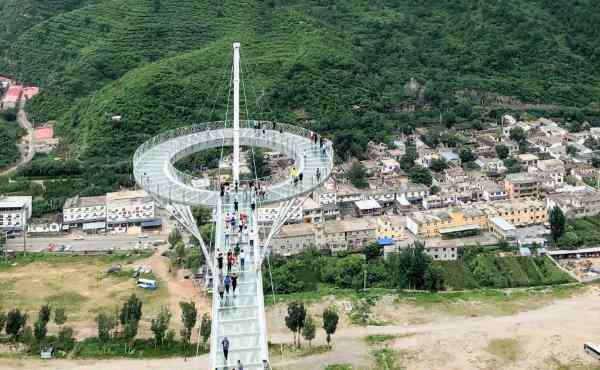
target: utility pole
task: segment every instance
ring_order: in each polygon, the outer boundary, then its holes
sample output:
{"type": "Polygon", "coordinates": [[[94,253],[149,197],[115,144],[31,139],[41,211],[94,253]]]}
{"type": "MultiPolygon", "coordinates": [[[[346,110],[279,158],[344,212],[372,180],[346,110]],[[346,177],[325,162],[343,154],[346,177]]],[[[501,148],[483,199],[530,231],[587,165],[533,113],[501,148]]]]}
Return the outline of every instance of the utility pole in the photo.
{"type": "Polygon", "coordinates": [[[232,167],[234,186],[239,184],[240,151],[239,142],[240,129],[239,124],[239,89],[240,79],[239,75],[240,71],[240,43],[237,42],[233,44],[233,70],[234,76],[233,80],[234,88],[234,107],[233,130],[233,162],[232,167]]]}

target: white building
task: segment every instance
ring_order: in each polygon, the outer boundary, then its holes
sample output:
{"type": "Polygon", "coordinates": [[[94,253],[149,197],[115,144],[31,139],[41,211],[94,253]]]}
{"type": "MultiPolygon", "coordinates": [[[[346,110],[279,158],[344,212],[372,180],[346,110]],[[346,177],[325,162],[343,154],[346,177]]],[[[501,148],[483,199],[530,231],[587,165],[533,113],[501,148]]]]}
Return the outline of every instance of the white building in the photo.
{"type": "Polygon", "coordinates": [[[9,233],[16,232],[24,230],[27,225],[28,221],[31,217],[32,211],[32,196],[2,196],[0,199],[0,229],[9,233]]]}
{"type": "Polygon", "coordinates": [[[101,228],[105,228],[106,218],[106,195],[101,196],[81,197],[78,196],[67,199],[63,207],[63,224],[69,225],[71,227],[82,227],[87,224],[92,224],[101,228]]]}
{"type": "Polygon", "coordinates": [[[144,223],[157,221],[155,211],[155,204],[152,198],[143,190],[138,190],[134,191],[125,191],[106,193],[106,203],[107,215],[106,217],[109,228],[127,228],[130,226],[140,226],[145,227],[144,223]]]}

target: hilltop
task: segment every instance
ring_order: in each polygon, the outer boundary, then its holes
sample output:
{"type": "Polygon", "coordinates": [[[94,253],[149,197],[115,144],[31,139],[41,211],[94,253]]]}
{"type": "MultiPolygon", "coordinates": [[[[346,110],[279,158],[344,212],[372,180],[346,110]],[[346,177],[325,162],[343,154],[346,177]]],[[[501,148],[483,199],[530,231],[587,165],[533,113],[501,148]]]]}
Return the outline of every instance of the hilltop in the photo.
{"type": "Polygon", "coordinates": [[[600,5],[591,0],[581,0],[568,6],[550,0],[479,2],[465,0],[441,3],[437,1],[297,0],[244,1],[214,0],[136,0],[56,1],[30,16],[14,9],[31,9],[40,1],[0,1],[1,37],[8,46],[0,59],[0,72],[41,85],[44,91],[27,108],[35,121],[58,120],[57,130],[80,158],[102,157],[106,162],[131,155],[136,146],[148,137],[167,128],[223,118],[230,61],[230,43],[241,40],[248,107],[252,117],[275,119],[311,127],[333,136],[339,152],[349,155],[361,155],[368,140],[389,140],[395,131],[438,122],[441,114],[446,126],[477,127],[507,111],[521,112],[595,123],[598,115],[600,90],[600,5]],[[123,115],[121,122],[111,122],[111,115],[123,115]]]}

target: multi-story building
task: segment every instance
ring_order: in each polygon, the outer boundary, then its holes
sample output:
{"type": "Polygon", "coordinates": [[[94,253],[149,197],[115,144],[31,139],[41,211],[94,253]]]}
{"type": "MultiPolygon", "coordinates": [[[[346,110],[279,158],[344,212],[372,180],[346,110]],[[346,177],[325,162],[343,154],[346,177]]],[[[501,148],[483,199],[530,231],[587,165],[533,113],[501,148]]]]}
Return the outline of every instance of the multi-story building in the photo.
{"type": "Polygon", "coordinates": [[[333,252],[344,251],[349,249],[356,250],[361,248],[370,243],[375,241],[377,226],[368,220],[363,218],[359,219],[336,221],[329,221],[316,226],[316,243],[320,248],[329,249],[333,252]]]}
{"type": "Polygon", "coordinates": [[[527,226],[535,224],[541,224],[547,222],[548,216],[546,208],[543,202],[535,199],[520,199],[516,200],[510,199],[510,200],[491,202],[486,205],[490,217],[497,216],[501,217],[508,222],[516,226],[527,226]]]}
{"type": "Polygon", "coordinates": [[[527,171],[531,173],[535,173],[539,176],[547,180],[543,181],[548,184],[544,187],[552,187],[552,188],[561,186],[564,182],[565,172],[565,167],[564,162],[558,159],[550,159],[546,160],[541,160],[537,162],[537,167],[530,167],[527,171]]]}
{"type": "Polygon", "coordinates": [[[472,207],[464,208],[453,208],[446,210],[425,211],[421,212],[414,212],[408,215],[406,219],[406,228],[412,232],[416,237],[429,238],[441,236],[447,236],[449,237],[467,235],[479,232],[487,228],[487,216],[485,212],[479,209],[472,207]]]}
{"type": "Polygon", "coordinates": [[[106,216],[106,195],[101,196],[81,197],[78,196],[67,199],[63,207],[63,224],[69,225],[69,227],[82,227],[88,224],[91,226],[99,226],[96,228],[105,228],[106,216]]]}
{"type": "Polygon", "coordinates": [[[394,241],[400,240],[407,239],[404,231],[406,222],[405,217],[401,216],[393,215],[385,215],[373,219],[373,223],[377,226],[376,233],[377,239],[382,239],[386,238],[396,240],[394,241]]]}
{"type": "Polygon", "coordinates": [[[480,190],[481,198],[487,201],[491,201],[502,200],[507,199],[508,195],[503,187],[492,181],[483,181],[477,184],[480,190]]]}
{"type": "Polygon", "coordinates": [[[453,246],[448,246],[446,247],[425,247],[425,252],[431,257],[435,260],[456,260],[458,256],[458,248],[453,246]]]}
{"type": "Polygon", "coordinates": [[[504,188],[510,198],[519,198],[530,197],[539,198],[540,184],[539,180],[535,174],[524,172],[507,174],[504,181],[504,188]]]}
{"type": "Polygon", "coordinates": [[[126,229],[132,226],[139,226],[143,227],[147,224],[153,223],[158,221],[155,212],[155,204],[152,198],[143,190],[138,190],[134,191],[125,191],[106,193],[107,223],[109,228],[122,229],[126,229]]]}
{"type": "Polygon", "coordinates": [[[28,221],[31,217],[32,213],[32,196],[2,196],[0,199],[0,230],[7,232],[7,234],[17,233],[22,231],[26,228],[28,221]]]}
{"type": "Polygon", "coordinates": [[[517,156],[518,161],[524,166],[528,168],[531,167],[537,167],[537,162],[538,164],[539,157],[533,154],[525,153],[527,154],[521,154],[517,156]]]}
{"type": "Polygon", "coordinates": [[[549,194],[546,198],[546,207],[549,210],[556,206],[562,210],[566,217],[573,218],[592,216],[596,215],[600,213],[600,192],[591,189],[587,187],[568,187],[570,188],[560,189],[557,193],[549,194]]]}
{"type": "Polygon", "coordinates": [[[300,224],[284,225],[276,236],[271,240],[271,246],[273,253],[283,255],[292,255],[300,253],[306,249],[312,247],[316,247],[316,230],[313,224],[301,223],[300,224]]]}

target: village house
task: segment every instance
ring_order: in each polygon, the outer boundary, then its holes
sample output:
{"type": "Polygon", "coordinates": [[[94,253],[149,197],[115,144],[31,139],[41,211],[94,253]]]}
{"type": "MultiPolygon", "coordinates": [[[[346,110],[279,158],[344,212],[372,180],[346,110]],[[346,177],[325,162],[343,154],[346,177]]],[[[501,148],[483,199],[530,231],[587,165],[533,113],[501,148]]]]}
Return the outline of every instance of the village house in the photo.
{"type": "Polygon", "coordinates": [[[533,174],[525,172],[507,174],[504,181],[504,188],[510,198],[539,197],[540,191],[540,183],[538,178],[533,174]]]}
{"type": "Polygon", "coordinates": [[[456,207],[445,210],[414,212],[408,215],[406,219],[406,228],[418,237],[429,238],[441,236],[446,237],[459,237],[476,234],[483,230],[487,229],[487,217],[486,213],[474,207],[468,207],[460,208],[456,207]]]}
{"type": "Polygon", "coordinates": [[[578,187],[566,186],[564,188],[556,190],[557,192],[547,195],[546,200],[546,206],[548,210],[550,210],[555,207],[559,207],[568,218],[577,218],[590,216],[594,216],[600,213],[600,192],[597,191],[585,186],[578,187]]]}

